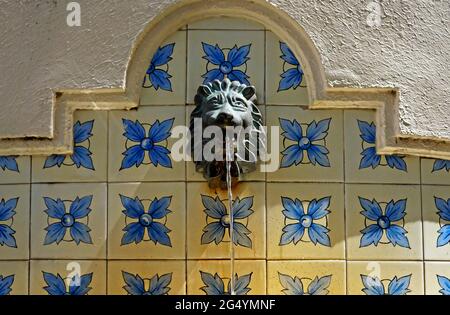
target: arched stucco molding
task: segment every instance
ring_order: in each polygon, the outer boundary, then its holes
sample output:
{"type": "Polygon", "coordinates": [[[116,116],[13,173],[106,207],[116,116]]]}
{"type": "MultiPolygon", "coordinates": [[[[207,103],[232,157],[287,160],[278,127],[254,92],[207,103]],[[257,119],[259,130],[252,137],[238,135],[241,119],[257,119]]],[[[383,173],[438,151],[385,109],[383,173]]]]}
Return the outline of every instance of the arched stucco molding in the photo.
{"type": "Polygon", "coordinates": [[[72,140],[73,112],[78,109],[102,110],[123,109],[130,109],[138,106],[141,84],[150,58],[164,40],[176,30],[189,23],[210,17],[231,16],[255,20],[269,29],[289,45],[301,63],[308,82],[308,92],[312,109],[334,108],[371,108],[377,111],[377,151],[385,154],[398,153],[450,159],[450,141],[400,135],[398,113],[399,91],[394,89],[334,88],[327,86],[325,73],[318,51],[309,36],[299,24],[284,12],[264,0],[185,0],[171,6],[150,22],[137,38],[129,56],[124,87],[109,89],[58,90],[54,92],[53,139],[0,139],[0,155],[70,153],[72,149],[72,140]]]}

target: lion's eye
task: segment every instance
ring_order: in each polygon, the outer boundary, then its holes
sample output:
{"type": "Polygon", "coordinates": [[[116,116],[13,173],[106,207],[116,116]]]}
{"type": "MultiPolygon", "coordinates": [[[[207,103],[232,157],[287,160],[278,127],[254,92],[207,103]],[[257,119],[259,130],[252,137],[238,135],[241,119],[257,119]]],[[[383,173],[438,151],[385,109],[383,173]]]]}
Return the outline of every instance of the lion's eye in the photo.
{"type": "Polygon", "coordinates": [[[243,102],[239,100],[236,100],[231,104],[235,107],[242,107],[240,108],[246,107],[246,104],[243,102]]]}

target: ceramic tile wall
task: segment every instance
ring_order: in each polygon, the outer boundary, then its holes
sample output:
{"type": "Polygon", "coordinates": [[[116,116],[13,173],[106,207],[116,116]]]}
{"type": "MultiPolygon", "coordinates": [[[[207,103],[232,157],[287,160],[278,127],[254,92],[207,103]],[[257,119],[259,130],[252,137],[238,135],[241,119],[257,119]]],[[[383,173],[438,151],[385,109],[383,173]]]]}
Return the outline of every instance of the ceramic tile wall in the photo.
{"type": "Polygon", "coordinates": [[[187,124],[198,84],[223,76],[255,85],[266,126],[280,126],[269,145],[280,143],[273,151],[278,171],[267,173],[259,171],[248,175],[233,191],[234,204],[239,206],[235,238],[236,262],[234,270],[239,294],[450,294],[450,161],[400,156],[379,156],[375,154],[375,137],[374,112],[367,110],[308,110],[307,80],[297,59],[286,44],[260,25],[249,21],[221,17],[191,24],[174,33],[149,60],[143,83],[140,108],[128,111],[77,111],[74,122],[74,154],[69,156],[0,157],[0,294],[225,294],[230,292],[231,275],[228,196],[224,191],[210,189],[193,165],[174,155],[175,127],[187,124]]]}

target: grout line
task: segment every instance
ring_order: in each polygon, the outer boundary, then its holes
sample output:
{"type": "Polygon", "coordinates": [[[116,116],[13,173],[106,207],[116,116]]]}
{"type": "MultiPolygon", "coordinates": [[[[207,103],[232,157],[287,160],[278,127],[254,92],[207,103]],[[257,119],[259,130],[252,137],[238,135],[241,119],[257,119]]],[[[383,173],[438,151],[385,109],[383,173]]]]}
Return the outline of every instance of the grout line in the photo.
{"type": "Polygon", "coordinates": [[[344,264],[345,282],[345,290],[347,296],[349,294],[348,283],[349,283],[348,276],[348,255],[347,232],[347,198],[346,189],[347,185],[346,180],[346,142],[345,127],[346,123],[345,114],[342,110],[342,152],[343,164],[342,162],[343,168],[343,178],[344,182],[343,189],[344,207],[343,211],[344,219],[344,255],[346,263],[344,264]]]}
{"type": "MultiPolygon", "coordinates": [[[[184,208],[185,214],[184,212],[185,240],[185,257],[184,261],[185,269],[185,282],[184,286],[186,296],[188,293],[188,259],[187,261],[188,253],[188,225],[187,220],[188,216],[187,212],[188,204],[187,198],[188,194],[187,189],[187,176],[188,162],[185,158],[184,165],[185,163],[184,171],[185,175],[184,180],[184,185],[185,197],[184,208]]],[[[188,69],[189,61],[188,57],[189,51],[188,47],[189,43],[189,28],[186,24],[186,35],[185,56],[186,60],[185,79],[185,101],[188,105],[188,90],[187,86],[188,78],[188,69]]],[[[188,125],[187,112],[187,106],[184,112],[184,120],[187,126],[188,125]]]]}
{"type": "Polygon", "coordinates": [[[422,272],[423,290],[423,295],[425,295],[426,289],[425,265],[425,251],[424,222],[424,213],[423,215],[424,207],[423,202],[424,202],[423,198],[422,181],[422,170],[421,172],[422,167],[421,163],[422,163],[421,159],[419,159],[419,165],[420,173],[419,171],[420,185],[420,194],[419,199],[420,197],[421,218],[421,224],[422,244],[422,260],[423,258],[422,267],[422,272]]]}
{"type": "Polygon", "coordinates": [[[108,282],[109,274],[109,245],[109,162],[110,164],[109,157],[109,136],[110,132],[109,127],[110,127],[109,120],[109,112],[107,112],[106,117],[106,150],[107,154],[106,163],[106,221],[105,242],[106,258],[105,269],[106,267],[105,274],[105,278],[106,284],[105,290],[107,296],[109,292],[109,280],[108,282]]]}
{"type": "Polygon", "coordinates": [[[29,222],[28,229],[29,227],[28,243],[29,241],[28,248],[28,261],[27,259],[28,265],[28,295],[32,294],[31,293],[31,243],[32,233],[31,229],[32,219],[32,182],[32,157],[30,157],[30,173],[29,194],[29,202],[28,200],[29,208],[29,222]]]}

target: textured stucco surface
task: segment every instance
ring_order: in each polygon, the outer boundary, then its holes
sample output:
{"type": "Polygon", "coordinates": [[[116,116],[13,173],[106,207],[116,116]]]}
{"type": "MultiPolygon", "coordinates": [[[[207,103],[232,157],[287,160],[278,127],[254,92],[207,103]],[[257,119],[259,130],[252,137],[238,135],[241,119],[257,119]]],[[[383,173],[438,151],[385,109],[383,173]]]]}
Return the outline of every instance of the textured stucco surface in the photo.
{"type": "MultiPolygon", "coordinates": [[[[136,38],[148,22],[165,8],[176,1],[138,0],[80,0],[82,26],[69,28],[66,23],[66,6],[69,1],[21,0],[0,0],[0,132],[0,137],[50,136],[52,129],[52,90],[90,88],[123,87],[129,56],[136,38]]],[[[368,87],[396,87],[400,89],[400,128],[402,133],[412,135],[450,138],[450,22],[450,2],[446,0],[382,0],[383,13],[380,27],[372,27],[367,24],[367,4],[371,1],[361,0],[272,0],[269,1],[298,21],[315,43],[322,59],[329,86],[368,87]]]]}

